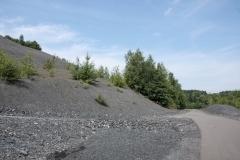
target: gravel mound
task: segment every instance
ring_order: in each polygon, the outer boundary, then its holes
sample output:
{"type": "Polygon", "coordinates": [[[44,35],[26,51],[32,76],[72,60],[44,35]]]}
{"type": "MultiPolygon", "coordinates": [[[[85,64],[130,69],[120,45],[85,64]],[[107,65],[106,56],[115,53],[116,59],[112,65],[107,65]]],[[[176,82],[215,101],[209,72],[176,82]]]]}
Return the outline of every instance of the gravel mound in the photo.
{"type": "Polygon", "coordinates": [[[221,105],[217,104],[212,106],[211,106],[204,109],[204,111],[208,112],[209,113],[218,115],[227,117],[231,119],[240,120],[240,109],[239,109],[235,107],[226,105],[221,105]]]}
{"type": "Polygon", "coordinates": [[[44,62],[52,56],[46,53],[22,46],[0,36],[0,47],[6,53],[15,58],[22,58],[26,53],[31,52],[36,60],[36,65],[39,75],[32,80],[24,78],[9,84],[6,84],[0,81],[0,159],[43,159],[51,160],[70,159],[165,159],[169,160],[174,159],[200,159],[200,131],[193,121],[189,119],[177,119],[166,117],[168,115],[174,115],[183,113],[188,111],[176,111],[167,109],[160,106],[128,88],[124,88],[122,93],[117,91],[117,87],[110,85],[108,81],[104,79],[98,79],[90,84],[87,89],[77,81],[73,80],[67,70],[64,69],[66,62],[60,59],[57,60],[55,67],[56,72],[54,77],[50,77],[48,72],[43,69],[44,62]],[[103,106],[97,103],[94,99],[100,92],[107,101],[107,106],[103,106]]]}

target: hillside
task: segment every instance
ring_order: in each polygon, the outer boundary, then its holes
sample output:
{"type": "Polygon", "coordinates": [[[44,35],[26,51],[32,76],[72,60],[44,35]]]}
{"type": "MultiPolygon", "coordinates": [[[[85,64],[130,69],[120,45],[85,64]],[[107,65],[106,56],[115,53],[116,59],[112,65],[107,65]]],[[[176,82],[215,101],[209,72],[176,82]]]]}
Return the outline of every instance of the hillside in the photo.
{"type": "Polygon", "coordinates": [[[119,115],[117,114],[142,116],[145,115],[161,115],[172,112],[150,101],[139,94],[134,93],[133,91],[127,88],[123,88],[123,93],[119,92],[115,86],[108,86],[109,82],[103,79],[98,79],[90,85],[88,89],[84,89],[82,85],[77,81],[72,79],[70,74],[65,68],[66,62],[60,59],[57,60],[55,68],[56,70],[55,77],[50,77],[46,71],[42,69],[46,60],[52,56],[49,54],[26,47],[20,45],[0,37],[0,46],[6,53],[13,57],[20,58],[29,52],[32,52],[35,59],[36,66],[40,75],[31,80],[24,78],[10,85],[1,83],[1,87],[4,91],[0,99],[3,107],[8,109],[15,109],[15,112],[10,114],[18,114],[17,111],[28,113],[29,112],[40,113],[44,114],[49,113],[49,116],[61,115],[62,114],[72,117],[82,117],[83,115],[108,114],[119,115]],[[98,104],[93,98],[98,95],[99,92],[107,99],[107,107],[98,104]],[[14,108],[10,107],[14,105],[14,108]]]}
{"type": "Polygon", "coordinates": [[[117,87],[109,84],[108,80],[99,78],[92,82],[86,90],[79,81],[72,79],[69,71],[65,69],[66,62],[60,59],[56,61],[54,77],[50,77],[48,72],[42,68],[46,60],[53,56],[37,50],[22,46],[5,38],[0,35],[0,48],[7,54],[15,58],[20,58],[29,52],[32,52],[39,75],[35,76],[33,80],[28,79],[24,77],[19,80],[7,84],[0,80],[0,136],[3,137],[0,144],[0,159],[30,159],[34,158],[51,159],[71,159],[75,158],[90,159],[128,159],[154,159],[158,158],[163,159],[199,159],[199,152],[198,147],[191,146],[199,146],[200,133],[197,127],[192,120],[186,119],[175,119],[164,116],[177,114],[184,111],[173,111],[162,107],[147,99],[143,96],[126,87],[122,89],[122,93],[117,91],[117,87]],[[107,101],[107,105],[103,106],[97,103],[94,99],[100,92],[107,101]]]}

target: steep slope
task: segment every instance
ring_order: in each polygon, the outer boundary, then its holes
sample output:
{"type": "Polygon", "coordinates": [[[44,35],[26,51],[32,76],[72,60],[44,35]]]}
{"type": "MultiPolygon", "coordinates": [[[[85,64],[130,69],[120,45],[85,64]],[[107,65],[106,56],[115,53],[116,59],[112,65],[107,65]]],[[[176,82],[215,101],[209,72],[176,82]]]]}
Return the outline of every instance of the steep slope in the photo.
{"type": "Polygon", "coordinates": [[[108,80],[104,79],[98,79],[91,84],[88,89],[84,89],[83,85],[78,81],[73,80],[68,72],[63,66],[67,63],[60,59],[57,60],[55,68],[56,72],[54,77],[50,77],[48,72],[42,68],[46,60],[52,56],[49,54],[19,45],[0,36],[0,47],[7,54],[15,58],[22,58],[27,52],[32,52],[34,57],[39,76],[34,77],[34,80],[30,80],[24,77],[17,81],[7,84],[0,81],[0,159],[46,159],[50,160],[71,159],[169,159],[167,160],[176,159],[199,159],[200,133],[198,128],[191,119],[178,119],[162,116],[169,114],[176,114],[180,111],[171,111],[156,104],[142,96],[127,88],[122,89],[123,93],[119,92],[115,86],[109,86],[108,80]],[[99,105],[94,99],[100,92],[107,101],[107,106],[99,105]]]}
{"type": "Polygon", "coordinates": [[[37,50],[22,46],[0,36],[0,48],[3,50],[9,55],[15,58],[22,58],[27,52],[32,52],[35,59],[36,66],[40,75],[31,80],[24,78],[11,84],[0,83],[0,95],[1,109],[4,114],[22,115],[23,114],[53,116],[79,117],[102,114],[121,115],[134,116],[157,115],[169,114],[173,112],[160,106],[127,88],[122,89],[123,93],[119,92],[115,86],[108,86],[109,82],[103,79],[98,79],[90,85],[88,89],[84,89],[82,85],[78,81],[72,80],[71,75],[64,69],[65,61],[58,59],[55,66],[56,70],[55,77],[50,77],[46,71],[42,69],[45,62],[51,55],[37,50]],[[94,99],[100,92],[107,101],[107,106],[99,105],[94,99]]]}

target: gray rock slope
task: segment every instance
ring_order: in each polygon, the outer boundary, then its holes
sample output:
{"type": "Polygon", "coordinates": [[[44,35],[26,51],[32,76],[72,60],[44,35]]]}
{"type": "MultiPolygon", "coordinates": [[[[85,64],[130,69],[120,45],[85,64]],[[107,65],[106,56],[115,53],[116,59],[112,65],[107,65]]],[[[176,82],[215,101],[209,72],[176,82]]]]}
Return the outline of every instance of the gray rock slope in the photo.
{"type": "Polygon", "coordinates": [[[8,84],[6,84],[0,81],[0,159],[108,159],[200,159],[200,131],[193,121],[189,119],[178,119],[165,117],[165,115],[179,114],[179,111],[172,111],[157,105],[140,94],[136,93],[128,88],[123,88],[123,93],[119,92],[115,86],[108,86],[109,82],[103,79],[98,79],[91,84],[88,89],[84,89],[82,85],[78,81],[72,80],[71,75],[64,68],[67,62],[58,59],[56,63],[56,72],[54,77],[50,77],[48,72],[43,69],[44,62],[52,56],[46,53],[22,46],[0,36],[0,48],[9,55],[15,58],[22,58],[26,53],[31,52],[36,60],[36,64],[39,74],[34,80],[30,80],[24,77],[18,81],[8,84]],[[100,93],[107,99],[107,106],[100,105],[93,99],[100,93]]]}

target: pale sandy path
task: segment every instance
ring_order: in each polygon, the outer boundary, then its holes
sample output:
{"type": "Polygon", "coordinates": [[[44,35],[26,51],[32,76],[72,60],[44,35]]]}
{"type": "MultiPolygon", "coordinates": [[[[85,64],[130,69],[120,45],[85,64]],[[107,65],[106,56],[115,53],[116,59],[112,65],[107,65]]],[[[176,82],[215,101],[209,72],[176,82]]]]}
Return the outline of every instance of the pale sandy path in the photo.
{"type": "Polygon", "coordinates": [[[185,114],[174,116],[175,117],[181,118],[185,117],[193,119],[195,122],[199,127],[201,131],[201,159],[204,160],[240,160],[240,121],[224,118],[219,116],[209,115],[199,110],[191,110],[191,111],[185,114]]]}

